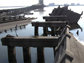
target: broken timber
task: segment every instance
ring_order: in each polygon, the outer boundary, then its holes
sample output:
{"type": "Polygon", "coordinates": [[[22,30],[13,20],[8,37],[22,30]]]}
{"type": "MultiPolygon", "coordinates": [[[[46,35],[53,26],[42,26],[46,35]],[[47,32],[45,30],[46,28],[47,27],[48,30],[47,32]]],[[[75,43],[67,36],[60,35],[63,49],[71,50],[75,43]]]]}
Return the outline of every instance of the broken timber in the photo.
{"type": "Polygon", "coordinates": [[[44,16],[43,19],[45,19],[47,21],[58,21],[63,20],[61,21],[67,20],[69,24],[70,23],[75,23],[76,24],[81,17],[82,13],[83,15],[83,11],[82,10],[81,14],[75,12],[68,9],[68,5],[67,7],[65,6],[61,8],[59,5],[58,8],[54,8],[51,14],[48,15],[50,16],[44,16]]]}

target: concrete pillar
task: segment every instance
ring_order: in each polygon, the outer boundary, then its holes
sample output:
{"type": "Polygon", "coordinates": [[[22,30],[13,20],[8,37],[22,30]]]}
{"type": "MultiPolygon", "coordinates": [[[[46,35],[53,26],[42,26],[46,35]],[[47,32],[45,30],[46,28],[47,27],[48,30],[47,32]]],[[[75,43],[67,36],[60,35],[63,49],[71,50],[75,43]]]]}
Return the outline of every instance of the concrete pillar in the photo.
{"type": "Polygon", "coordinates": [[[34,32],[35,36],[38,36],[38,26],[35,26],[35,34],[34,32]]]}
{"type": "Polygon", "coordinates": [[[8,57],[9,63],[17,63],[16,60],[15,49],[15,47],[13,46],[7,46],[8,50],[8,57]]]}
{"type": "Polygon", "coordinates": [[[30,51],[30,47],[23,47],[23,51],[24,63],[31,63],[31,56],[30,51]]]}
{"type": "Polygon", "coordinates": [[[43,36],[47,36],[48,28],[49,27],[43,27],[43,36]]]}
{"type": "Polygon", "coordinates": [[[44,48],[42,47],[37,47],[37,55],[38,63],[42,63],[41,62],[43,63],[44,61],[44,48]]]}
{"type": "MultiPolygon", "coordinates": [[[[37,57],[38,63],[42,62],[43,61],[44,63],[44,48],[42,47],[37,47],[37,57]]],[[[38,36],[38,26],[35,26],[35,36],[38,36]]]]}

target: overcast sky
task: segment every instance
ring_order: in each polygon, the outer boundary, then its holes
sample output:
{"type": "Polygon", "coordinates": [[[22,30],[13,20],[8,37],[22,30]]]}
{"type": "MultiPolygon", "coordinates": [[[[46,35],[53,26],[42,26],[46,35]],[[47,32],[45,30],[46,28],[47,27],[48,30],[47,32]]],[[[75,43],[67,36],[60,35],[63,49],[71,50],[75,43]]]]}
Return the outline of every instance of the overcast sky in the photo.
{"type": "MultiPolygon", "coordinates": [[[[30,6],[30,5],[38,3],[39,0],[0,0],[0,6],[30,6]]],[[[83,0],[44,0],[44,4],[47,5],[50,3],[54,3],[53,2],[56,4],[62,4],[66,3],[70,4],[71,3],[75,3],[75,4],[79,3],[83,4],[84,3],[83,0]]]]}

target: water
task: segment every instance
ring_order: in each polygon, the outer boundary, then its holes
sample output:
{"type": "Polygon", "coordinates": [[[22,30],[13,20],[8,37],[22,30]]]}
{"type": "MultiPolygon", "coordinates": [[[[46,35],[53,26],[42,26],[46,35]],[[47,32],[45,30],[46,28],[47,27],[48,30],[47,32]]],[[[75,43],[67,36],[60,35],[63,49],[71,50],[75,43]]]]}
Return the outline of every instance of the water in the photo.
{"type": "MultiPolygon", "coordinates": [[[[15,34],[15,32],[14,28],[12,32],[8,29],[6,34],[4,31],[1,33],[0,34],[0,39],[8,34],[10,34],[14,36],[16,36],[16,33],[17,33],[18,36],[34,36],[34,26],[33,28],[31,24],[29,24],[25,26],[25,29],[23,26],[21,30],[18,26],[18,29],[15,34]]],[[[53,11],[51,10],[55,7],[45,7],[44,10],[46,10],[42,12],[38,12],[30,11],[35,13],[33,14],[35,15],[29,15],[27,16],[26,14],[26,17],[30,16],[31,17],[38,17],[38,19],[33,20],[33,22],[38,21],[46,21],[42,19],[44,18],[41,17],[45,16],[49,16],[47,15],[53,11]]],[[[0,63],[9,63],[8,60],[7,46],[2,46],[1,39],[0,42],[0,63]]],[[[54,63],[54,59],[53,48],[44,48],[45,62],[46,63],[54,63]]],[[[82,29],[77,28],[79,29],[70,30],[70,32],[72,32],[74,36],[75,36],[78,41],[84,45],[84,38],[83,40],[84,35],[84,31],[80,32],[82,31],[80,30],[82,29]],[[76,34],[77,30],[79,30],[79,35],[76,34]]],[[[23,58],[23,56],[22,47],[16,47],[16,55],[17,63],[24,63],[23,58]]],[[[32,63],[37,63],[37,49],[32,47],[31,48],[31,55],[32,63]]],[[[84,6],[71,6],[68,8],[78,13],[82,13],[80,12],[84,10],[84,6]]],[[[81,26],[83,30],[84,30],[84,20],[83,22],[84,18],[84,15],[82,15],[78,23],[80,26],[80,28],[81,26]]],[[[43,28],[41,27],[39,27],[39,35],[40,37],[43,33],[43,28]]]]}

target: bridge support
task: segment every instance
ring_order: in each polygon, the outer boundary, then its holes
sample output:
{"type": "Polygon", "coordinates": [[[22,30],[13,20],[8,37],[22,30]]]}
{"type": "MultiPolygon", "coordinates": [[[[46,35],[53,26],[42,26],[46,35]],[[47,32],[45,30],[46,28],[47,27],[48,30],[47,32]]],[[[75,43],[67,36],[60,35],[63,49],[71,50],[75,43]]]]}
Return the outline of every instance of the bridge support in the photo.
{"type": "Polygon", "coordinates": [[[8,57],[9,63],[17,63],[16,60],[15,49],[15,47],[13,46],[7,46],[8,50],[8,57]]]}

